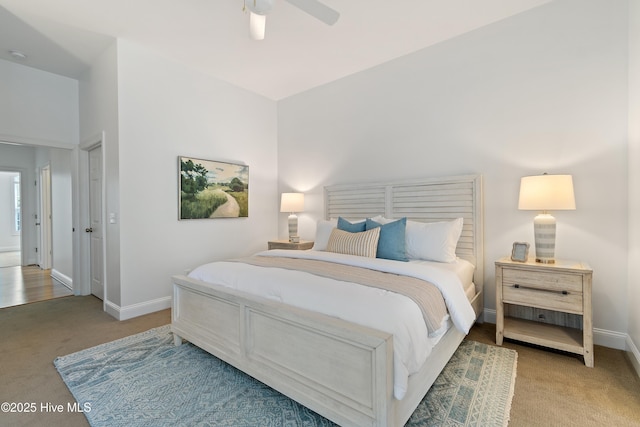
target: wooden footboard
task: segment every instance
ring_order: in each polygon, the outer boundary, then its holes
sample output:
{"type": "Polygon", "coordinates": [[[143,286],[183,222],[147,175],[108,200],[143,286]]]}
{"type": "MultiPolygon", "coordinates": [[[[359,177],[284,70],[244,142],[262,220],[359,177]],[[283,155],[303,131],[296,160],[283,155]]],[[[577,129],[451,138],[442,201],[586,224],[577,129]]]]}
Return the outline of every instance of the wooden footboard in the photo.
{"type": "MultiPolygon", "coordinates": [[[[172,330],[177,345],[181,344],[183,338],[329,419],[342,426],[403,426],[409,418],[463,339],[465,335],[452,327],[441,340],[421,370],[409,378],[409,389],[403,400],[399,401],[393,397],[393,338],[390,334],[317,313],[297,308],[223,287],[209,284],[182,276],[173,276],[172,330]]],[[[482,293],[478,293],[472,302],[477,315],[482,311],[482,293]]]]}
{"type": "Polygon", "coordinates": [[[393,426],[393,344],[392,335],[327,316],[307,311],[221,287],[207,284],[181,276],[175,276],[172,317],[172,329],[178,344],[182,337],[329,419],[343,426],[393,426]]]}

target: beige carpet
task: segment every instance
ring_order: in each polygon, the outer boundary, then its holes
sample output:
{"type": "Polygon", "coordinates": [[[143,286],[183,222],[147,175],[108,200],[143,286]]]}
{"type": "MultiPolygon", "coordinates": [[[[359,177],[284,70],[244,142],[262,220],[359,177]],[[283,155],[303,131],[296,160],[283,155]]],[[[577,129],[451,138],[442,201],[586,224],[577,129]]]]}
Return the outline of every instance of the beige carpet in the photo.
{"type": "MultiPolygon", "coordinates": [[[[584,364],[581,356],[561,352],[505,340],[505,347],[515,349],[518,353],[518,366],[514,398],[512,404],[510,426],[551,426],[574,427],[604,426],[609,427],[640,426],[640,381],[625,353],[621,351],[595,345],[595,368],[587,368],[584,364]]],[[[495,344],[495,325],[491,324],[475,325],[468,338],[480,342],[495,344]]]]}
{"type": "MultiPolygon", "coordinates": [[[[163,325],[171,321],[169,310],[121,322],[102,312],[102,302],[93,296],[83,297],[70,297],[9,308],[0,309],[0,402],[33,402],[39,405],[49,403],[66,405],[73,402],[73,398],[53,365],[54,358],[163,325]]],[[[624,352],[595,346],[595,368],[586,368],[578,357],[507,342],[505,346],[518,351],[518,363],[515,393],[512,404],[510,426],[640,426],[640,382],[624,352]]],[[[39,410],[34,414],[0,413],[0,425],[23,426],[71,427],[89,425],[81,413],[44,413],[39,410]]],[[[494,345],[494,325],[487,324],[472,329],[469,339],[494,345]]]]}
{"type": "Polygon", "coordinates": [[[170,322],[169,310],[121,322],[102,311],[102,301],[92,296],[80,297],[69,297],[8,308],[0,309],[0,402],[34,402],[38,407],[37,414],[24,414],[0,413],[0,426],[32,426],[63,427],[88,426],[85,416],[80,413],[44,413],[39,410],[41,403],[63,404],[75,402],[53,365],[54,358],[166,324],[170,322]]]}

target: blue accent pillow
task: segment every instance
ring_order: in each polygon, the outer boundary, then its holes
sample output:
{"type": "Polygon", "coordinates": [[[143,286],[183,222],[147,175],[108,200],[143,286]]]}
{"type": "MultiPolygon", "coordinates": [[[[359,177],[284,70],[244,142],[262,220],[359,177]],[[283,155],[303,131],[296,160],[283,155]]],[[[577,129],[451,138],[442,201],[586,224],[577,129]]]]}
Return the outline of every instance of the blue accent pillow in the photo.
{"type": "Polygon", "coordinates": [[[337,228],[341,230],[354,233],[361,232],[365,231],[366,222],[364,221],[352,223],[339,216],[337,224],[337,228]]]}
{"type": "Polygon", "coordinates": [[[381,227],[378,245],[377,258],[381,258],[407,262],[409,260],[406,256],[406,243],[405,239],[406,229],[406,217],[399,220],[385,224],[381,224],[370,219],[366,219],[366,231],[377,227],[381,227]]]}

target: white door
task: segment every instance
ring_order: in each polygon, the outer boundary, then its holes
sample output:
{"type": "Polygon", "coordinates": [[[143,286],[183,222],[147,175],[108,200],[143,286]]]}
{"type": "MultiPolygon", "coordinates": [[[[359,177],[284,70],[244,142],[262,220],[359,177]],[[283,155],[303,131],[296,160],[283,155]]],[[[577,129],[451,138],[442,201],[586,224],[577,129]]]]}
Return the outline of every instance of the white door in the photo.
{"type": "Polygon", "coordinates": [[[89,151],[89,198],[90,204],[89,208],[90,222],[90,226],[84,230],[90,234],[90,261],[91,293],[102,300],[104,299],[103,266],[103,235],[102,190],[102,151],[100,146],[89,151]]]}
{"type": "Polygon", "coordinates": [[[50,165],[40,168],[40,239],[39,262],[40,268],[47,270],[52,268],[52,244],[51,191],[51,176],[50,165]]]}

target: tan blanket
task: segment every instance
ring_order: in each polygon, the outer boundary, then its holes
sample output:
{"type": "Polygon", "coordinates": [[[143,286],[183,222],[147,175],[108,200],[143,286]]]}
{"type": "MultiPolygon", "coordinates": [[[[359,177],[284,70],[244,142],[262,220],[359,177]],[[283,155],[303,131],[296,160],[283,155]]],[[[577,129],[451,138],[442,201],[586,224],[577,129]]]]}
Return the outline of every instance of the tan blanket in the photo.
{"type": "Polygon", "coordinates": [[[260,256],[253,256],[234,260],[235,261],[263,267],[281,268],[306,272],[316,275],[342,281],[355,283],[386,290],[401,294],[410,298],[420,307],[429,333],[437,331],[441,326],[443,317],[448,313],[441,293],[433,283],[416,278],[347,265],[317,260],[280,257],[260,256]]]}

